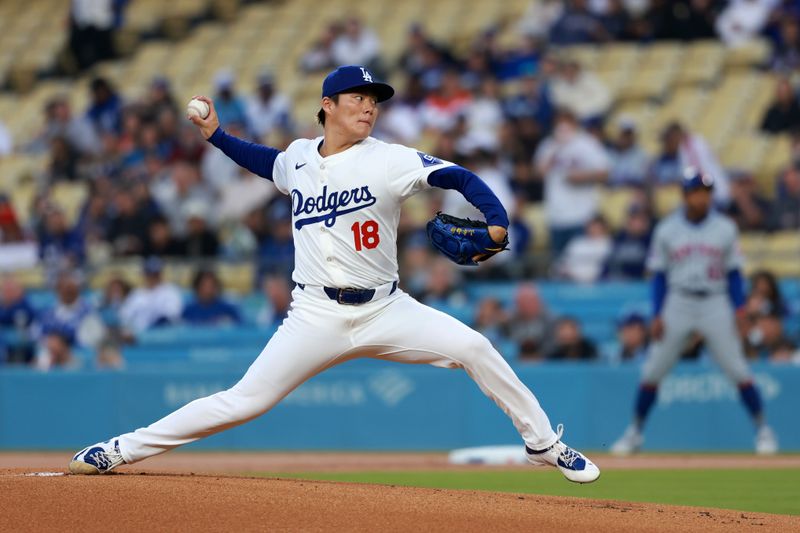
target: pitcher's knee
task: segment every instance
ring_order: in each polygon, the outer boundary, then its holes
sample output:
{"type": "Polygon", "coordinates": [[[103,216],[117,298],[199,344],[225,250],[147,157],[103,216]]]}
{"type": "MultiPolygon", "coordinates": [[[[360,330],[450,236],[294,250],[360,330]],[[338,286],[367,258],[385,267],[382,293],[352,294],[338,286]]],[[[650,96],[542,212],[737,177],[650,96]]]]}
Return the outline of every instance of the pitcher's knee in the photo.
{"type": "Polygon", "coordinates": [[[259,416],[263,414],[273,406],[276,400],[272,400],[272,395],[266,393],[254,394],[248,394],[241,391],[234,386],[230,389],[215,394],[220,415],[228,422],[243,422],[259,416]]]}
{"type": "Polygon", "coordinates": [[[475,332],[465,339],[459,355],[463,363],[468,366],[482,360],[498,357],[502,358],[497,352],[488,339],[479,333],[475,332]]]}

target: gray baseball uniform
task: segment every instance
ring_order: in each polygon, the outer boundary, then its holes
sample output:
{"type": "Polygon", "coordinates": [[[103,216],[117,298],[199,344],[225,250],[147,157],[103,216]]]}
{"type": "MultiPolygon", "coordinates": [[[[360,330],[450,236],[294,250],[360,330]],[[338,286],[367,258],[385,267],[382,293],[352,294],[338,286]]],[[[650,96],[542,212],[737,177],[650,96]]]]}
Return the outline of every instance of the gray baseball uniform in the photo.
{"type": "Polygon", "coordinates": [[[658,384],[678,360],[690,335],[694,332],[701,334],[711,354],[729,378],[738,383],[749,381],[750,374],[736,325],[733,306],[727,291],[727,272],[741,267],[742,259],[738,246],[737,230],[733,222],[719,213],[712,212],[699,223],[689,222],[682,209],[661,221],[656,228],[650,253],[649,267],[652,272],[663,272],[666,276],[668,290],[662,313],[664,324],[664,338],[653,344],[650,355],[643,366],[643,383],[658,384]]]}

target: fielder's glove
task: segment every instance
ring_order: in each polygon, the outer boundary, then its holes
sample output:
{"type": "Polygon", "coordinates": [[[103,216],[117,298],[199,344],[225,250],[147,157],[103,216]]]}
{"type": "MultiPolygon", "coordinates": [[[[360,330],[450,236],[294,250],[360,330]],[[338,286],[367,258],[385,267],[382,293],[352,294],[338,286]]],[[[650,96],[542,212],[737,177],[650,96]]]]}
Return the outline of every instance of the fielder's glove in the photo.
{"type": "Polygon", "coordinates": [[[491,237],[488,230],[488,226],[485,222],[459,218],[438,212],[436,216],[427,223],[427,234],[432,244],[447,257],[459,265],[475,265],[490,258],[500,251],[506,250],[509,243],[507,234],[501,243],[495,242],[491,237]]]}

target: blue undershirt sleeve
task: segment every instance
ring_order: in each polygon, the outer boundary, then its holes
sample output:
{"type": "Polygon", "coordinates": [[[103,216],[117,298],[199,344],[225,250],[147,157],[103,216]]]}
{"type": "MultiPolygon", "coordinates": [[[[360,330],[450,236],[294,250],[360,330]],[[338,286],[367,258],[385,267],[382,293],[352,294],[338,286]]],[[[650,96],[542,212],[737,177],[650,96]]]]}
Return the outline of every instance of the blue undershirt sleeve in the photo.
{"type": "Polygon", "coordinates": [[[728,293],[735,309],[739,309],[745,302],[744,285],[740,270],[738,269],[733,269],[727,273],[727,283],[728,293]]]}
{"type": "Polygon", "coordinates": [[[667,285],[665,272],[658,271],[654,273],[652,280],[653,315],[655,317],[660,315],[667,293],[667,285]]]}
{"type": "Polygon", "coordinates": [[[459,191],[465,198],[469,202],[479,210],[485,217],[488,225],[508,228],[509,224],[507,213],[497,197],[481,178],[467,169],[456,165],[434,171],[428,177],[428,182],[431,186],[459,191]]]}
{"type": "Polygon", "coordinates": [[[273,148],[254,143],[248,142],[227,133],[219,126],[207,141],[219,149],[240,166],[266,179],[273,180],[273,169],[276,160],[281,151],[273,148]]]}

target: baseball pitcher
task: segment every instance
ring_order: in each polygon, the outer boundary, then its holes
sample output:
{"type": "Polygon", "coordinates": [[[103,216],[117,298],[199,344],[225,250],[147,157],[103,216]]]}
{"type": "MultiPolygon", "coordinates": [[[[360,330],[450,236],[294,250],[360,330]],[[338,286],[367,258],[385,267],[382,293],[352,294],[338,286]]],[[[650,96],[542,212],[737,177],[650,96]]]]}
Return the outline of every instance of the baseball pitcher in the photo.
{"type": "Polygon", "coordinates": [[[476,174],[453,164],[400,145],[387,144],[370,136],[379,113],[378,104],[394,96],[392,86],[376,81],[364,66],[343,66],[330,73],[323,83],[319,120],[325,133],[320,138],[295,140],[285,152],[232,137],[220,128],[212,100],[198,96],[211,108],[207,118],[189,117],[207,140],[244,168],[271,181],[292,200],[293,237],[296,249],[293,300],[289,314],[241,380],[230,389],[194,401],[150,425],[88,447],[72,457],[70,472],[81,474],[104,473],[123,464],[131,464],[238,425],[262,415],[307,379],[337,364],[359,357],[464,369],[486,395],[508,415],[524,441],[530,463],[556,466],[568,480],[587,484],[599,478],[599,469],[586,457],[562,443],[562,425],[555,432],[539,403],[486,338],[449,316],[419,303],[398,288],[396,236],[402,202],[417,192],[433,187],[457,190],[486,217],[486,224],[440,216],[429,222],[428,231],[434,245],[458,264],[475,264],[505,249],[508,216],[495,195],[476,174]]]}

